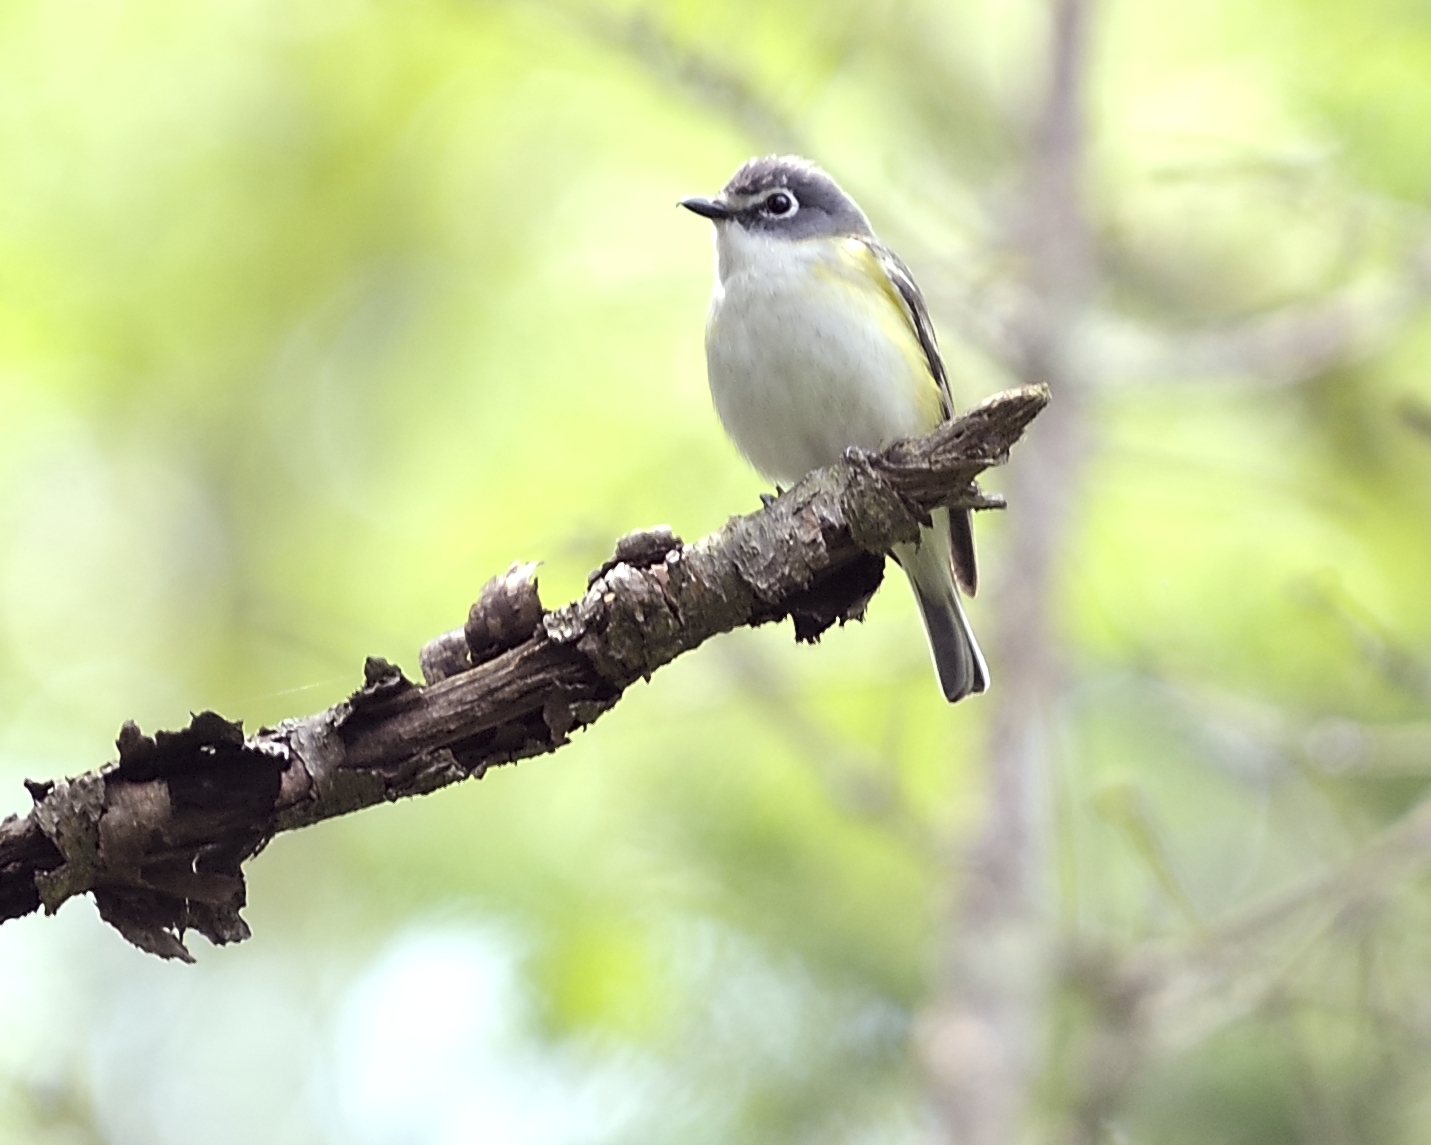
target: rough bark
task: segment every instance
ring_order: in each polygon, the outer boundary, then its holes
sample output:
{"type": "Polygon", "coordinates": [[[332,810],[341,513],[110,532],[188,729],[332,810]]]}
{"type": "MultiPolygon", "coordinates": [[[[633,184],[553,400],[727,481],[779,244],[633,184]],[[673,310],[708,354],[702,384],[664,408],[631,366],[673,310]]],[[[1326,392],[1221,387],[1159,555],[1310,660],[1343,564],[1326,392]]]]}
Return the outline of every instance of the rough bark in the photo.
{"type": "Polygon", "coordinates": [[[594,571],[584,597],[552,612],[541,607],[532,566],[518,564],[487,584],[463,627],[435,638],[422,650],[423,686],[381,658],[367,660],[364,687],[332,708],[244,736],[241,725],[203,711],[182,731],[146,735],[126,721],[117,740],[118,760],[73,779],[26,783],[36,804],[29,814],[0,822],[0,922],[44,907],[50,914],[75,894],[92,893],[101,915],[136,946],[164,957],[190,959],[183,937],[192,928],[218,944],[246,939],[244,864],[276,834],[481,775],[493,766],[555,750],[616,703],[628,686],[717,633],[791,617],[797,639],[813,642],[833,624],[858,618],[882,579],[884,556],[894,544],[917,539],[919,525],[936,506],[1002,507],[972,484],[978,473],[1000,463],[1048,399],[1048,389],[1037,385],[1000,394],[922,438],[898,442],[878,454],[851,450],[840,465],[814,472],[761,509],[688,546],[666,528],[634,533],[620,540],[613,558],[594,571]]]}

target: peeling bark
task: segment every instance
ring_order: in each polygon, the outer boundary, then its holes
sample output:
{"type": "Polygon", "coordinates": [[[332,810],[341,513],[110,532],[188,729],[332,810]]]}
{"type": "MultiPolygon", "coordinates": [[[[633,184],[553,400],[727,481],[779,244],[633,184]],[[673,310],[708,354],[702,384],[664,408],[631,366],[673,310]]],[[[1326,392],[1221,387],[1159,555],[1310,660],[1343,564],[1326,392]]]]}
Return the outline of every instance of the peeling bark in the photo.
{"type": "Polygon", "coordinates": [[[612,559],[593,572],[584,597],[552,612],[541,607],[533,565],[518,564],[488,582],[463,627],[436,637],[420,654],[426,684],[417,686],[386,660],[369,658],[360,690],[332,708],[244,736],[241,725],[203,711],[184,730],[147,736],[127,721],[117,739],[118,760],[74,779],[26,783],[36,804],[28,815],[0,821],[0,921],[58,907],[76,894],[92,893],[102,917],[139,948],[167,958],[193,960],[183,941],[190,929],[219,944],[246,939],[244,864],[275,835],[387,801],[424,794],[514,760],[553,751],[615,704],[628,686],[718,633],[791,617],[798,640],[814,641],[833,624],[859,618],[882,578],[884,556],[894,544],[913,540],[936,506],[1003,507],[972,484],[982,470],[999,464],[1049,398],[1046,387],[1032,386],[998,395],[922,438],[899,442],[879,453],[850,450],[842,464],[814,472],[767,505],[688,546],[664,527],[622,537],[612,559]]]}

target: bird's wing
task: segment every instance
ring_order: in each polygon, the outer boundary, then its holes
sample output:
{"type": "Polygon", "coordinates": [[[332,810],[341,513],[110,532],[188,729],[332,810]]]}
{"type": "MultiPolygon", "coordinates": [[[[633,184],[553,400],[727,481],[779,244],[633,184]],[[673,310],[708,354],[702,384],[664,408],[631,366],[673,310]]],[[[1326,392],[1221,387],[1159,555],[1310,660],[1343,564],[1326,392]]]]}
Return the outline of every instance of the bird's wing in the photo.
{"type": "MultiPolygon", "coordinates": [[[[954,406],[946,372],[936,341],[931,318],[921,292],[906,264],[892,251],[872,237],[861,237],[861,241],[876,259],[888,282],[894,287],[906,317],[918,339],[933,377],[938,386],[943,417],[946,421],[953,416],[954,406]]],[[[972,597],[977,589],[977,565],[973,541],[971,513],[967,510],[950,510],[951,557],[956,578],[965,592],[972,597]]]]}
{"type": "Polygon", "coordinates": [[[906,317],[922,348],[931,373],[939,388],[943,418],[947,420],[954,414],[953,401],[944,365],[937,344],[929,312],[920,290],[907,266],[894,252],[872,237],[862,237],[858,239],[874,256],[890,285],[894,287],[906,317]]]}

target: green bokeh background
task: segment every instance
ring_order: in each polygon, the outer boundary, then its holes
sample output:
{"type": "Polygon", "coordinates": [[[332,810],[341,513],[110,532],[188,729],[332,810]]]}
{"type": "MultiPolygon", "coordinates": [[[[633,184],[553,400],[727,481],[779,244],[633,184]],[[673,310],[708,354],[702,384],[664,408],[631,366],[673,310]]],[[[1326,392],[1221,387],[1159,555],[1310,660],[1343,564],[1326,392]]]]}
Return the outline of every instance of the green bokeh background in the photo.
{"type": "MultiPolygon", "coordinates": [[[[459,622],[480,584],[515,559],[538,559],[548,606],[573,598],[622,532],[661,522],[690,539],[753,507],[763,487],[720,433],[705,386],[701,331],[711,264],[709,227],[672,204],[716,189],[748,154],[797,147],[832,169],[925,284],[963,405],[1016,381],[986,350],[1021,270],[1008,235],[1046,72],[1049,10],[1033,0],[456,3],[433,0],[9,0],[0,19],[0,813],[29,808],[20,778],[71,775],[107,761],[121,720],[172,728],[206,707],[255,726],[323,708],[352,690],[369,653],[415,668],[421,642],[459,622]]],[[[951,849],[980,817],[988,701],[942,704],[909,595],[892,582],[858,624],[796,649],[786,628],[730,634],[663,669],[569,747],[462,787],[277,839],[250,867],[252,941],[170,966],[128,949],[83,900],[0,928],[0,1142],[915,1142],[938,1133],[912,1041],[944,940],[951,849]]],[[[1418,0],[1102,1],[1094,11],[1083,188],[1100,278],[1078,335],[1089,364],[1088,459],[1053,602],[1064,675],[1051,754],[1051,913],[1060,950],[1201,952],[1220,923],[1344,864],[1421,799],[1431,764],[1431,10],[1418,0]],[[1216,352],[1277,313],[1291,332],[1249,356],[1216,352]],[[1318,334],[1346,329],[1344,350],[1302,370],[1318,334]]],[[[1166,1005],[1104,1130],[1107,1141],[1234,1144],[1420,1142],[1431,1138],[1431,902],[1415,862],[1367,876],[1365,892],[1323,923],[1278,928],[1253,957],[1217,962],[1218,990],[1166,1005]]],[[[1092,1019],[1070,971],[1048,1001],[1027,1139],[1062,1140],[1092,1019]]],[[[970,609],[977,628],[997,620],[1007,521],[978,522],[988,589],[970,609]]]]}

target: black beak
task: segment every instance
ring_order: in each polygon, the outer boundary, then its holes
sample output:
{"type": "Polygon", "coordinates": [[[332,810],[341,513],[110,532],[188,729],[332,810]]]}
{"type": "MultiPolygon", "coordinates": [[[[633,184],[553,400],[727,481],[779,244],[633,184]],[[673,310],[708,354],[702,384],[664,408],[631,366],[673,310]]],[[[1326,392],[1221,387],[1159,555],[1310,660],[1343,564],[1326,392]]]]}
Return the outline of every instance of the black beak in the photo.
{"type": "Polygon", "coordinates": [[[700,197],[695,197],[681,200],[679,205],[697,214],[712,220],[726,220],[731,218],[734,214],[730,207],[719,201],[700,197]]]}

